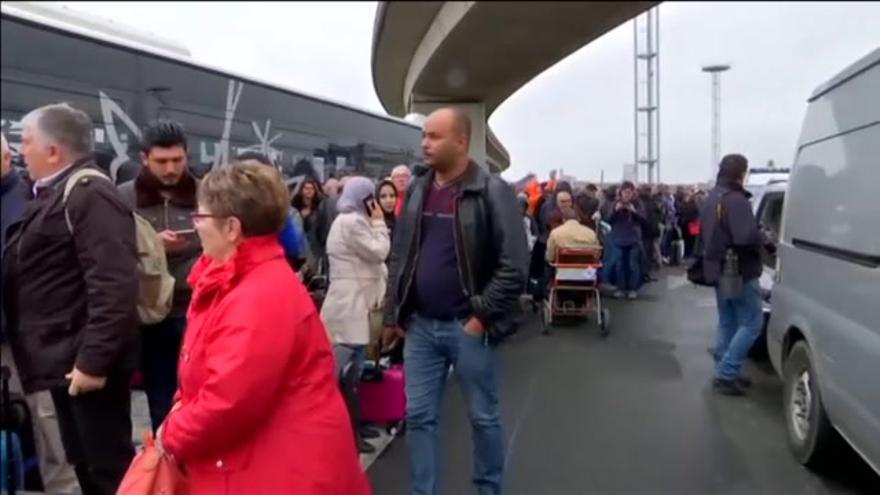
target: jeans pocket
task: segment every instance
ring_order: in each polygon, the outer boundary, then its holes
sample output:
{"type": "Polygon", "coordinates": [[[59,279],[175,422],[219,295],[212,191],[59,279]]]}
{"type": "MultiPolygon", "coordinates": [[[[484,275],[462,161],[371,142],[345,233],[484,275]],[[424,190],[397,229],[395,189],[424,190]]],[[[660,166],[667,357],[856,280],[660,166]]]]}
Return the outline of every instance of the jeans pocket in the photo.
{"type": "Polygon", "coordinates": [[[465,327],[467,320],[457,321],[459,331],[465,339],[475,342],[484,344],[488,342],[488,329],[484,329],[482,333],[478,334],[474,334],[467,331],[465,327]]]}

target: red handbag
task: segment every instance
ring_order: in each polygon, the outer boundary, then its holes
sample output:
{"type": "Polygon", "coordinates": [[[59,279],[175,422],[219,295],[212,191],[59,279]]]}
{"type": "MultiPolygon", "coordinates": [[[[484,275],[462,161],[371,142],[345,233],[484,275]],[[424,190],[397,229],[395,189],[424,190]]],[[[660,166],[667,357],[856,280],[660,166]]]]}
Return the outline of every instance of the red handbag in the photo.
{"type": "Polygon", "coordinates": [[[148,430],[144,434],[144,449],[134,457],[117,491],[117,495],[189,495],[188,481],[185,475],[175,462],[168,456],[162,454],[156,446],[152,433],[148,430]]]}
{"type": "Polygon", "coordinates": [[[692,221],[688,223],[688,230],[690,235],[692,236],[696,236],[700,234],[700,232],[701,228],[699,219],[692,221]]]}

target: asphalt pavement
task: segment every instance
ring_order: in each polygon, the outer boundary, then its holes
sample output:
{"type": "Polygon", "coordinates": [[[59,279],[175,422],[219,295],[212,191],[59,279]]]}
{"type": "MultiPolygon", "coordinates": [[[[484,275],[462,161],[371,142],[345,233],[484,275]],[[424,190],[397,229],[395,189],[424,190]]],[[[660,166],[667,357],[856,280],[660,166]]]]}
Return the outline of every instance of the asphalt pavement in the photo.
{"type": "MultiPolygon", "coordinates": [[[[687,283],[681,270],[665,269],[657,282],[647,285],[638,301],[605,300],[612,311],[611,335],[603,341],[594,323],[576,323],[558,328],[549,336],[542,336],[536,317],[501,349],[502,374],[501,399],[507,446],[505,493],[528,495],[633,494],[782,494],[787,495],[880,494],[880,479],[855,453],[844,453],[833,467],[819,476],[797,464],[788,451],[782,413],[782,384],[768,363],[748,363],[745,374],[755,381],[747,397],[736,398],[714,395],[709,388],[714,363],[705,349],[713,345],[715,312],[713,292],[687,283]]],[[[443,469],[444,494],[470,494],[471,450],[470,429],[460,391],[453,374],[442,417],[445,458],[443,469]]],[[[405,438],[398,438],[371,464],[368,472],[376,495],[399,495],[408,491],[408,462],[405,438]]]]}

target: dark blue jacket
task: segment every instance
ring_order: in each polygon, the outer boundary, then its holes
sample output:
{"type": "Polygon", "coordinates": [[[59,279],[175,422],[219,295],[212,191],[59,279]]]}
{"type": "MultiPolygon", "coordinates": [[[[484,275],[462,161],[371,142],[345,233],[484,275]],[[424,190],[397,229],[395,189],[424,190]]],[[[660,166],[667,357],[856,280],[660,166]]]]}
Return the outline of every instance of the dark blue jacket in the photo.
{"type": "Polygon", "coordinates": [[[737,252],[739,260],[739,270],[745,281],[759,278],[762,272],[761,248],[767,241],[754,216],[749,199],[751,195],[739,184],[728,182],[719,182],[707,197],[700,212],[701,234],[704,274],[707,282],[714,285],[720,277],[727,249],[732,248],[737,252]]]}
{"type": "MultiPolygon", "coordinates": [[[[0,226],[0,252],[5,247],[7,238],[7,230],[9,226],[21,219],[28,197],[28,184],[22,179],[17,171],[13,169],[3,176],[0,182],[0,189],[2,189],[2,201],[0,213],[2,217],[2,226],[0,226]]],[[[3,310],[2,290],[0,290],[0,340],[5,339],[5,330],[6,322],[3,310]]],[[[2,254],[0,254],[0,261],[2,261],[2,254]]]]}
{"type": "Polygon", "coordinates": [[[639,201],[633,198],[632,204],[635,208],[635,213],[627,209],[615,210],[616,201],[611,207],[611,212],[609,222],[612,227],[612,234],[615,245],[624,247],[639,244],[642,239],[642,230],[647,224],[644,211],[639,201]]]}

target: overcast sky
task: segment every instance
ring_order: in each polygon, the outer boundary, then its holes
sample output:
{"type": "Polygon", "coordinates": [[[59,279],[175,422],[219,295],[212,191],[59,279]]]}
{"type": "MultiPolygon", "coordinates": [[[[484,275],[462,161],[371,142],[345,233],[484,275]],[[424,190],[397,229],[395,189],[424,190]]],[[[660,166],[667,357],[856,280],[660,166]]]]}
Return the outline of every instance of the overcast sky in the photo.
{"type": "MultiPolygon", "coordinates": [[[[710,154],[710,77],[700,71],[701,64],[721,61],[734,67],[722,77],[722,153],[741,152],[755,165],[764,165],[770,159],[783,166],[791,161],[806,106],[804,102],[815,87],[880,44],[880,2],[788,3],[661,3],[661,178],[668,183],[706,179],[710,154]]],[[[181,3],[167,4],[108,2],[66,2],[76,9],[108,17],[178,41],[187,46],[197,60],[368,109],[383,112],[372,85],[370,59],[375,2],[338,3],[181,3]]],[[[603,168],[607,180],[620,180],[623,165],[633,159],[633,96],[632,23],[626,23],[547,70],[511,97],[491,117],[490,124],[510,152],[513,164],[504,177],[515,180],[531,170],[543,178],[552,167],[586,180],[597,180],[603,168]]]]}

